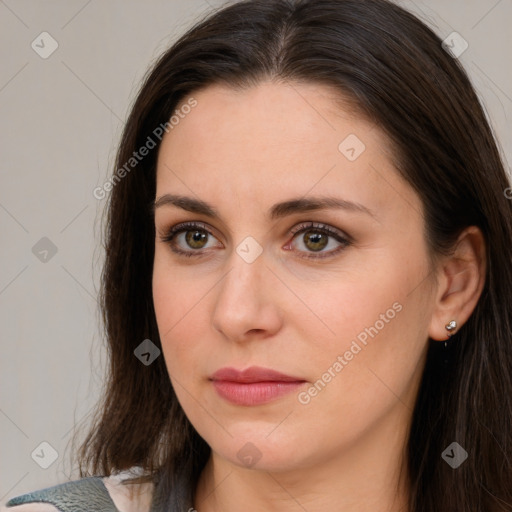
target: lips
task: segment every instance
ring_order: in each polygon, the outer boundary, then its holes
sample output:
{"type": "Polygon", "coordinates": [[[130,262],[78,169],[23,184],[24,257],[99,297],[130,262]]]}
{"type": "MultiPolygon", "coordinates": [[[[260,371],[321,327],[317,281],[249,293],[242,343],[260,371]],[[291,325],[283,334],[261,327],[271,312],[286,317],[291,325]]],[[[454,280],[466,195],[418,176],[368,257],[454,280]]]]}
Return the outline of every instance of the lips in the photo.
{"type": "Polygon", "coordinates": [[[288,375],[269,369],[254,366],[241,371],[234,368],[223,368],[215,372],[210,379],[215,389],[220,396],[229,402],[236,405],[253,406],[267,403],[296,390],[306,382],[303,378],[288,375]]]}

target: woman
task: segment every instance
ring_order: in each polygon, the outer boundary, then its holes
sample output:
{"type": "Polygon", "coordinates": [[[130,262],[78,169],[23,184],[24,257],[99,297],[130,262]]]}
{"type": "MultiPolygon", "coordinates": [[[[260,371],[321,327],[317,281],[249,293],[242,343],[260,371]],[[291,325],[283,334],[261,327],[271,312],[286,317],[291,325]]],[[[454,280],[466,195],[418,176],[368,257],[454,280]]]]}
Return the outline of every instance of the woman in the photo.
{"type": "Polygon", "coordinates": [[[512,240],[511,205],[505,194],[510,185],[484,113],[463,69],[443,48],[440,39],[413,16],[387,0],[248,0],[220,10],[192,29],[161,57],[146,79],[127,122],[108,190],[110,197],[102,297],[111,358],[108,386],[97,420],[79,452],[82,479],[11,500],[6,510],[81,509],[115,510],[230,511],[234,510],[453,511],[512,511],[511,270],[508,251],[512,240]]]}

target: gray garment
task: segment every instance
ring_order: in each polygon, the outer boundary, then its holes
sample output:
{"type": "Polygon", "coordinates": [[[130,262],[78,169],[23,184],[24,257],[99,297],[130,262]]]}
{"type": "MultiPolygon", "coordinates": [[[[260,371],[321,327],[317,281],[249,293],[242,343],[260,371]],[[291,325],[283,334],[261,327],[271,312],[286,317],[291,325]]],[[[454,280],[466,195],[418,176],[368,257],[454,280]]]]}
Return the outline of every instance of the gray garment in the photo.
{"type": "Polygon", "coordinates": [[[102,477],[87,477],[79,480],[68,482],[47,488],[28,493],[11,499],[6,503],[6,507],[12,507],[18,505],[29,503],[48,503],[55,506],[60,512],[120,512],[116,507],[108,491],[103,482],[102,477]]]}

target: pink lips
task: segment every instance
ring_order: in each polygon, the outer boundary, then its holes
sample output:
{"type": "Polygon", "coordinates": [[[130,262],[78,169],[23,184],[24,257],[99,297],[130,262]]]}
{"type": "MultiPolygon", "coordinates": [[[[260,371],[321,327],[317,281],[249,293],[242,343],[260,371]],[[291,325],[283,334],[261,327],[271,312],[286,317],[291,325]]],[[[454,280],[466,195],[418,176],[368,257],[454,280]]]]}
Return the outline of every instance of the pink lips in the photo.
{"type": "Polygon", "coordinates": [[[231,368],[223,368],[215,372],[210,378],[214,387],[219,395],[231,403],[238,405],[252,406],[266,403],[278,398],[295,390],[303,384],[306,380],[300,378],[291,376],[269,369],[254,366],[242,371],[231,368]]]}

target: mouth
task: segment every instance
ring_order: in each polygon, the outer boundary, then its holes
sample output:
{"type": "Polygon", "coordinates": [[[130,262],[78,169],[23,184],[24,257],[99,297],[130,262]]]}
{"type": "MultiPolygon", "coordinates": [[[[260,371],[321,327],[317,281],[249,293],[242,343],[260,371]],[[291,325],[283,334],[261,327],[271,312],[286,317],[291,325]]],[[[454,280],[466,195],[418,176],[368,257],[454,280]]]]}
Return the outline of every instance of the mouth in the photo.
{"type": "Polygon", "coordinates": [[[270,402],[295,391],[306,382],[303,378],[287,375],[270,369],[253,366],[242,371],[232,368],[223,368],[215,372],[210,379],[217,393],[224,399],[233,404],[243,406],[252,406],[264,404],[270,402]]]}

